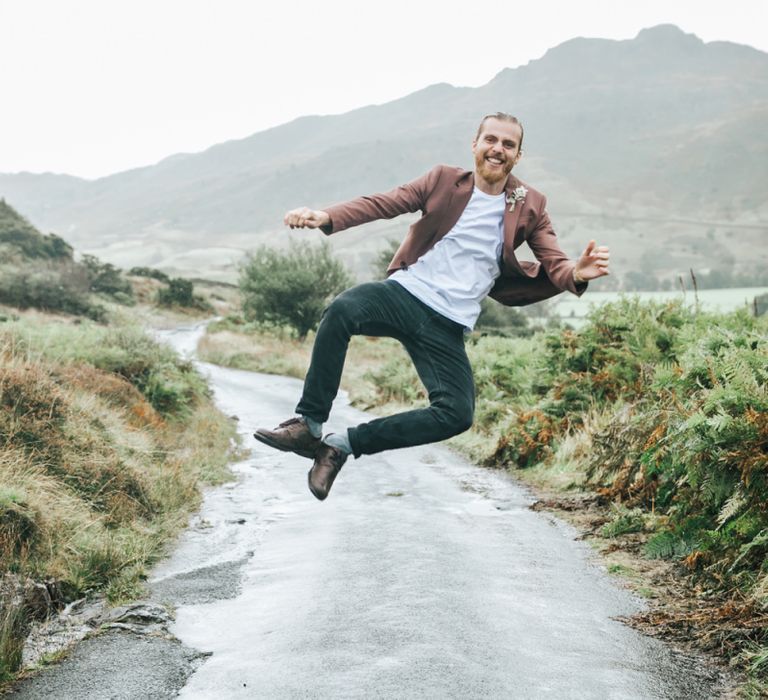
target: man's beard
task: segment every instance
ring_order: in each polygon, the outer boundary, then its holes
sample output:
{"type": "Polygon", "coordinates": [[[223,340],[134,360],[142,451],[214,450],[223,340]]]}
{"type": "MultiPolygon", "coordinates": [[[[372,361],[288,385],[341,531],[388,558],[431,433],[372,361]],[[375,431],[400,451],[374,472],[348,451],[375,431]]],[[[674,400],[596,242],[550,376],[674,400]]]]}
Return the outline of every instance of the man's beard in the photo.
{"type": "Polygon", "coordinates": [[[479,162],[476,162],[477,169],[480,175],[489,183],[494,184],[506,180],[512,168],[508,167],[509,163],[505,161],[500,168],[491,168],[485,160],[485,158],[481,158],[479,162]]]}

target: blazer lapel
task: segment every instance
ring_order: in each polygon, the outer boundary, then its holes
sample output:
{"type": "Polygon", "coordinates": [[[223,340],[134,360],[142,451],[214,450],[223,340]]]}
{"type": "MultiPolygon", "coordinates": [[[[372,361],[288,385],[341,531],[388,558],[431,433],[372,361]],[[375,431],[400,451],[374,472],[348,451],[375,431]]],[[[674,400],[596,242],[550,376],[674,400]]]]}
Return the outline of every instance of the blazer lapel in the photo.
{"type": "MultiPolygon", "coordinates": [[[[503,268],[507,270],[513,269],[522,273],[522,269],[514,253],[514,241],[520,215],[523,208],[524,202],[518,201],[514,204],[514,208],[510,212],[511,202],[506,202],[503,221],[504,225],[503,268]]],[[[508,178],[505,190],[506,198],[511,200],[514,190],[521,185],[520,181],[514,175],[510,174],[508,178]]]]}
{"type": "Polygon", "coordinates": [[[444,236],[454,227],[470,200],[474,186],[474,174],[470,171],[465,171],[458,178],[450,189],[445,207],[445,213],[440,221],[436,237],[436,241],[444,236]]]}

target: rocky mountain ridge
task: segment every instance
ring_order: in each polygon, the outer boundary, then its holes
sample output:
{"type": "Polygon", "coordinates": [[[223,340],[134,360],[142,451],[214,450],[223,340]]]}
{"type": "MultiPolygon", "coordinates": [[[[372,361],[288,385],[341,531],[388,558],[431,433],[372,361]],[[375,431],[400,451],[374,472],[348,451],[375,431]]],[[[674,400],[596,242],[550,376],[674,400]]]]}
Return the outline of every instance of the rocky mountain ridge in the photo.
{"type": "MultiPolygon", "coordinates": [[[[669,24],[643,30],[631,41],[573,38],[526,65],[502,70],[486,85],[472,89],[436,84],[395,101],[330,116],[308,116],[245,138],[216,145],[201,153],[173,155],[157,164],[90,181],[61,175],[0,174],[0,194],[39,227],[63,235],[78,248],[120,265],[149,265],[192,275],[231,277],[244,251],[261,243],[285,240],[281,214],[298,204],[320,207],[361,194],[388,189],[416,177],[438,161],[471,167],[470,143],[481,115],[500,109],[518,114],[526,125],[525,154],[517,174],[548,195],[550,211],[566,251],[575,255],[588,238],[596,237],[615,248],[615,271],[641,270],[661,278],[689,268],[743,270],[768,266],[765,236],[768,228],[768,143],[764,127],[768,113],[768,53],[728,42],[706,42],[669,24]]],[[[332,237],[333,244],[362,278],[368,274],[369,263],[386,238],[402,236],[407,225],[401,220],[376,224],[332,237]]]]}

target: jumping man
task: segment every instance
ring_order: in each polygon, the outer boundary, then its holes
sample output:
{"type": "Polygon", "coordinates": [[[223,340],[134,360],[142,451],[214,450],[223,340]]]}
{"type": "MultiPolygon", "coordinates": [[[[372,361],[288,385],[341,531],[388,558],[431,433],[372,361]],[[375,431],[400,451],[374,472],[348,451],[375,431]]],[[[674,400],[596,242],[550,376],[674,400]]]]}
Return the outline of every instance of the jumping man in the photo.
{"type": "Polygon", "coordinates": [[[422,216],[410,229],[389,265],[387,280],[353,286],[335,298],[325,310],[316,335],[311,361],[295,416],[272,430],[258,429],[254,436],[265,444],[315,460],[308,474],[309,490],[323,501],[349,455],[361,455],[444,440],[470,428],[473,419],[475,392],[471,368],[464,347],[464,334],[473,329],[480,312],[480,303],[487,295],[510,307],[533,303],[566,291],[580,295],[586,290],[588,281],[609,274],[609,249],[591,241],[576,262],[568,259],[559,246],[546,211],[546,198],[510,173],[522,155],[523,127],[517,118],[502,112],[483,117],[472,145],[474,172],[439,164],[423,176],[388,193],[365,196],[318,211],[304,207],[288,211],[283,222],[292,228],[320,228],[326,235],[375,220],[421,211],[422,216]],[[403,343],[428,393],[430,405],[350,427],[345,433],[321,435],[338,389],[351,335],[390,336],[403,343]],[[517,261],[514,250],[526,241],[538,262],[517,261]]]}

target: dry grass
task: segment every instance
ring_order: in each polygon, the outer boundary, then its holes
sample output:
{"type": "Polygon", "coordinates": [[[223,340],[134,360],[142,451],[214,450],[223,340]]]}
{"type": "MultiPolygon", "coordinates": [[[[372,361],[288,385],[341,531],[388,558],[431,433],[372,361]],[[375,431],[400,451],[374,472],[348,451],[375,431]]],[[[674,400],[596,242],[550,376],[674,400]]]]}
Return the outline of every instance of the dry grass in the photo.
{"type": "MultiPolygon", "coordinates": [[[[228,329],[218,330],[214,327],[203,337],[198,346],[198,355],[202,360],[223,366],[303,379],[309,364],[314,338],[312,333],[302,342],[283,334],[272,332],[245,332],[228,329]]],[[[341,388],[347,391],[353,404],[363,409],[374,409],[380,413],[394,412],[397,402],[383,401],[378,384],[370,378],[370,373],[379,369],[386,363],[397,363],[409,368],[412,362],[400,343],[389,338],[354,337],[350,344],[343,374],[341,388]]]]}
{"type": "MultiPolygon", "coordinates": [[[[87,324],[57,326],[26,320],[0,326],[0,578],[8,572],[39,581],[53,579],[68,600],[99,591],[115,602],[139,595],[147,567],[161,554],[163,546],[185,523],[191,510],[199,504],[201,483],[218,484],[229,478],[227,464],[234,448],[235,424],[215,410],[199,378],[189,376],[187,384],[179,388],[189,370],[168,368],[172,361],[162,349],[154,353],[137,334],[113,334],[87,324]],[[95,347],[102,356],[111,352],[110,341],[118,342],[115,357],[140,357],[140,366],[151,369],[155,360],[165,368],[143,393],[123,376],[91,365],[87,359],[95,347]],[[160,391],[180,391],[185,397],[185,404],[161,415],[147,398],[160,391]]],[[[0,605],[0,663],[6,675],[15,668],[14,643],[19,621],[8,605],[0,605]]]]}
{"type": "Polygon", "coordinates": [[[131,307],[121,307],[115,306],[110,308],[111,316],[118,322],[131,322],[138,323],[144,327],[164,329],[206,319],[212,316],[225,316],[239,308],[240,301],[238,289],[231,285],[221,284],[211,281],[194,281],[194,294],[201,297],[213,308],[213,312],[192,308],[187,309],[162,307],[155,305],[158,291],[167,287],[165,283],[151,278],[130,276],[129,278],[138,305],[131,307]]]}

